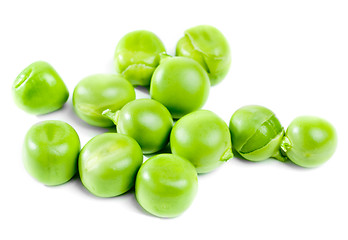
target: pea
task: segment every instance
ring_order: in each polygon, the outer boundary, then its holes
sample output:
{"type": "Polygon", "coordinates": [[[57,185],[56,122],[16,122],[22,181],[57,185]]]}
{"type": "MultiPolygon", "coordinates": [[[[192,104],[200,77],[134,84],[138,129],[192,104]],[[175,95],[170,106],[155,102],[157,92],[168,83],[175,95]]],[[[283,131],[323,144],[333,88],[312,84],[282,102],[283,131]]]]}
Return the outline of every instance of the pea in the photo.
{"type": "Polygon", "coordinates": [[[303,167],[316,167],[326,162],[334,154],[337,144],[337,137],[335,129],[329,122],[321,118],[312,116],[301,116],[293,120],[288,127],[284,138],[281,145],[282,152],[286,157],[296,164],[303,167]]]}
{"type": "Polygon", "coordinates": [[[149,86],[150,84],[151,77],[160,60],[159,54],[165,52],[165,48],[161,40],[153,33],[149,31],[141,30],[137,30],[139,31],[134,31],[127,34],[120,40],[116,48],[114,58],[115,65],[117,73],[120,73],[129,81],[134,85],[149,86]]]}
{"type": "Polygon", "coordinates": [[[18,75],[13,84],[12,89],[14,100],[18,107],[27,112],[33,114],[37,114],[37,115],[49,113],[60,109],[68,99],[69,95],[68,89],[59,75],[49,63],[42,61],[38,61],[31,64],[27,67],[18,75]]]}
{"type": "Polygon", "coordinates": [[[77,161],[80,148],[80,140],[75,130],[68,124],[64,122],[56,120],[50,120],[46,121],[43,121],[32,126],[26,134],[23,147],[23,162],[25,168],[29,174],[40,182],[46,185],[57,185],[62,184],[68,181],[73,177],[77,170],[77,161]]]}
{"type": "Polygon", "coordinates": [[[100,197],[113,197],[124,193],[134,186],[135,178],[136,174],[142,163],[143,159],[141,148],[135,140],[125,135],[118,133],[104,133],[92,138],[83,148],[80,154],[78,162],[79,172],[81,180],[84,186],[93,194],[100,197]]]}
{"type": "Polygon", "coordinates": [[[137,201],[145,210],[154,215],[160,217],[175,217],[181,214],[190,206],[194,199],[198,188],[198,183],[197,174],[194,167],[188,160],[172,154],[159,154],[148,159],[141,167],[137,175],[135,187],[135,192],[137,201]]]}
{"type": "Polygon", "coordinates": [[[210,85],[208,76],[204,69],[195,61],[189,58],[181,57],[164,57],[164,59],[160,64],[155,71],[152,77],[150,91],[151,98],[161,102],[172,114],[173,118],[178,119],[186,114],[199,109],[202,107],[208,98],[210,85]]]}
{"type": "Polygon", "coordinates": [[[181,56],[188,57],[193,59],[200,63],[208,73],[210,79],[211,85],[215,85],[223,80],[227,74],[229,70],[231,63],[231,57],[230,48],[228,42],[224,36],[219,30],[212,26],[206,25],[201,25],[189,29],[185,31],[185,36],[180,39],[177,44],[176,49],[176,55],[181,56]]]}
{"type": "Polygon", "coordinates": [[[237,110],[231,117],[229,127],[231,134],[232,144],[235,150],[244,158],[251,161],[260,161],[265,160],[271,157],[284,161],[284,157],[280,154],[279,145],[284,135],[284,131],[282,126],[278,119],[272,111],[262,106],[252,105],[245,106],[237,110]]]}
{"type": "Polygon", "coordinates": [[[198,173],[204,173],[209,172],[215,169],[226,161],[233,157],[232,150],[230,133],[227,124],[213,112],[206,110],[198,110],[183,117],[177,121],[172,130],[170,137],[170,144],[172,153],[187,159],[193,163],[198,173]]]}
{"type": "Polygon", "coordinates": [[[118,133],[123,133],[133,138],[138,142],[142,149],[143,153],[148,154],[159,151],[167,145],[169,140],[169,135],[173,125],[173,120],[169,111],[160,103],[151,99],[138,99],[128,103],[120,110],[115,113],[110,110],[106,110],[103,114],[107,116],[114,121],[118,133]]]}
{"type": "Polygon", "coordinates": [[[135,91],[132,85],[121,76],[113,74],[96,74],[87,77],[81,80],[74,89],[73,98],[73,104],[76,114],[83,120],[89,124],[94,126],[105,127],[113,126],[113,122],[109,119],[103,116],[102,112],[107,109],[114,111],[118,110],[123,107],[127,103],[135,99],[135,91]]]}

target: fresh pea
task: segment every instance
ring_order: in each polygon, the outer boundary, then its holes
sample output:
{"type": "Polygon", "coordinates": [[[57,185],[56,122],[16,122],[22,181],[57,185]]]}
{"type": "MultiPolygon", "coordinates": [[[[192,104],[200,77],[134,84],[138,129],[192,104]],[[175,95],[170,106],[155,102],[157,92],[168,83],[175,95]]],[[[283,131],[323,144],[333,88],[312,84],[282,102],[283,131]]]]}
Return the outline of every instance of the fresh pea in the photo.
{"type": "Polygon", "coordinates": [[[260,161],[265,160],[271,157],[276,158],[279,160],[283,161],[284,157],[280,153],[279,146],[284,134],[284,130],[278,119],[272,111],[265,107],[254,105],[248,105],[250,106],[245,106],[237,110],[231,117],[229,127],[231,134],[232,144],[235,150],[244,158],[251,161],[260,161]]]}
{"type": "Polygon", "coordinates": [[[172,114],[173,118],[178,119],[186,114],[199,109],[203,106],[207,99],[209,94],[210,85],[208,76],[204,69],[195,61],[189,58],[183,57],[171,57],[162,55],[163,59],[153,74],[151,82],[150,91],[151,98],[161,102],[172,114]]]}
{"type": "Polygon", "coordinates": [[[81,80],[74,89],[73,98],[73,104],[76,114],[84,121],[91,125],[102,127],[108,127],[113,126],[113,122],[109,119],[103,116],[102,112],[107,109],[114,111],[118,110],[123,107],[127,103],[135,99],[135,91],[132,85],[121,76],[113,74],[96,74],[87,77],[81,80]]]}
{"type": "Polygon", "coordinates": [[[228,42],[224,36],[219,30],[214,27],[207,25],[201,25],[189,29],[185,31],[185,36],[180,39],[177,44],[176,49],[176,55],[181,56],[188,57],[193,59],[200,63],[208,73],[210,79],[211,85],[215,85],[223,80],[227,74],[229,70],[231,63],[231,57],[230,48],[228,42]]]}
{"type": "Polygon", "coordinates": [[[282,153],[289,159],[296,164],[303,167],[316,167],[326,162],[334,154],[337,144],[337,137],[335,129],[329,122],[321,118],[312,116],[301,116],[293,120],[288,127],[284,138],[281,144],[282,153]]]}
{"type": "Polygon", "coordinates": [[[170,132],[173,125],[173,120],[169,111],[160,103],[151,99],[138,99],[128,103],[120,110],[115,113],[108,109],[103,114],[111,119],[115,123],[118,133],[123,133],[133,138],[138,142],[142,149],[143,153],[148,154],[156,152],[162,149],[168,144],[170,132]]]}
{"type": "Polygon", "coordinates": [[[61,108],[67,100],[69,95],[68,89],[61,78],[51,65],[43,61],[38,61],[31,64],[27,67],[18,75],[13,84],[12,89],[14,100],[18,107],[29,113],[38,115],[52,112],[61,108]]]}
{"type": "Polygon", "coordinates": [[[134,85],[149,86],[152,74],[159,63],[160,58],[159,55],[165,52],[165,48],[161,40],[153,33],[148,31],[142,30],[137,30],[139,31],[134,31],[127,34],[120,40],[116,48],[114,58],[115,66],[117,72],[121,74],[129,81],[134,85]]]}
{"type": "Polygon", "coordinates": [[[226,161],[233,157],[232,150],[230,133],[227,124],[213,112],[206,110],[198,110],[183,117],[177,121],[172,130],[170,137],[170,144],[172,153],[187,159],[193,163],[198,173],[204,173],[209,172],[215,169],[226,161]]]}
{"type": "Polygon", "coordinates": [[[80,140],[75,130],[68,124],[64,122],[56,120],[48,120],[35,124],[30,128],[25,137],[23,149],[23,160],[24,166],[28,173],[40,182],[46,185],[58,185],[69,181],[77,171],[77,161],[80,148],[80,140]]]}
{"type": "Polygon", "coordinates": [[[181,214],[190,206],[194,199],[198,188],[198,183],[197,174],[193,165],[188,160],[172,154],[159,154],[148,159],[141,167],[137,175],[135,187],[135,192],[137,201],[145,210],[154,215],[160,217],[175,217],[181,214]]]}
{"type": "Polygon", "coordinates": [[[135,178],[136,174],[142,163],[143,159],[141,148],[135,140],[128,136],[118,133],[104,133],[93,138],[85,145],[81,151],[78,162],[79,172],[81,180],[84,186],[93,194],[100,197],[113,197],[124,193],[134,186],[135,178]]]}

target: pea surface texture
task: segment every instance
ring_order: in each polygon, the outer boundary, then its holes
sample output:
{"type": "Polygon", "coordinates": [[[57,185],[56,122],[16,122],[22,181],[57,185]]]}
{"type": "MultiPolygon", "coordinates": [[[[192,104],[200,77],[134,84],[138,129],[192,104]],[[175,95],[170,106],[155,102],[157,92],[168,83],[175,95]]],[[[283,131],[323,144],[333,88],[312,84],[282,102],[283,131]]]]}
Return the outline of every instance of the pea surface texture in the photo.
{"type": "Polygon", "coordinates": [[[193,27],[185,31],[185,36],[180,39],[177,44],[176,49],[176,55],[181,56],[188,57],[193,59],[200,63],[202,67],[206,70],[208,74],[210,79],[211,85],[215,85],[222,81],[228,73],[231,63],[231,53],[230,48],[228,42],[223,34],[219,30],[212,26],[206,25],[198,25],[200,26],[193,27]]]}
{"type": "Polygon", "coordinates": [[[192,164],[187,160],[181,157],[171,154],[159,154],[148,159],[141,167],[137,175],[135,189],[136,198],[139,204],[148,212],[159,217],[175,217],[181,214],[190,206],[194,199],[198,188],[198,182],[196,170],[192,164]]]}
{"type": "Polygon", "coordinates": [[[170,132],[173,125],[173,120],[169,111],[160,103],[151,99],[138,99],[128,103],[120,110],[115,113],[109,110],[103,113],[116,123],[117,132],[125,134],[133,138],[138,142],[142,149],[143,153],[148,154],[156,152],[162,149],[168,144],[170,132]]]}
{"type": "Polygon", "coordinates": [[[230,133],[227,124],[213,112],[206,110],[198,110],[183,117],[176,122],[171,133],[170,142],[172,153],[180,156],[192,162],[198,173],[204,173],[212,171],[221,165],[226,161],[233,157],[230,133]]]}
{"type": "Polygon", "coordinates": [[[75,130],[68,124],[64,122],[56,120],[48,120],[37,123],[30,128],[25,137],[23,149],[23,162],[25,168],[29,174],[40,182],[46,185],[57,185],[62,184],[70,180],[75,174],[77,170],[77,161],[80,148],[80,140],[75,130]]]}
{"type": "Polygon", "coordinates": [[[303,167],[316,167],[326,162],[335,152],[337,144],[337,137],[335,129],[329,122],[321,118],[312,116],[301,116],[293,120],[288,127],[284,138],[281,145],[281,149],[286,157],[296,164],[303,167]]]}
{"type": "Polygon", "coordinates": [[[284,161],[284,157],[280,154],[280,144],[284,135],[284,131],[282,126],[278,119],[272,111],[262,106],[254,105],[249,105],[240,108],[233,114],[230,120],[229,127],[231,134],[232,144],[235,150],[244,158],[251,161],[260,161],[265,160],[271,157],[284,161]]]}
{"type": "Polygon", "coordinates": [[[121,74],[129,81],[134,85],[149,86],[152,75],[155,69],[159,63],[160,57],[160,53],[165,53],[165,48],[161,40],[153,33],[149,31],[143,30],[139,30],[128,33],[124,36],[119,42],[116,48],[114,58],[115,66],[117,72],[121,74]]]}
{"type": "Polygon", "coordinates": [[[105,127],[113,126],[113,122],[109,119],[103,116],[102,112],[107,109],[114,111],[121,109],[126,103],[135,99],[135,91],[132,85],[120,75],[112,74],[96,74],[87,77],[81,80],[74,89],[73,98],[73,104],[76,114],[83,120],[89,124],[94,126],[105,127]]]}
{"type": "Polygon", "coordinates": [[[78,162],[80,178],[84,186],[93,194],[100,197],[114,197],[127,192],[134,184],[136,174],[143,161],[143,157],[141,149],[137,142],[130,137],[119,133],[104,133],[92,138],[83,148],[80,154],[78,162]]]}
{"type": "Polygon", "coordinates": [[[38,61],[31,64],[22,71],[17,77],[13,84],[12,89],[14,100],[18,107],[29,113],[38,115],[52,112],[61,108],[67,100],[69,96],[68,90],[64,82],[55,70],[49,63],[42,61],[38,61]]]}
{"type": "Polygon", "coordinates": [[[204,68],[194,60],[184,57],[165,57],[153,74],[151,82],[150,91],[151,98],[156,100],[163,104],[170,112],[175,119],[178,119],[186,114],[199,109],[204,105],[208,97],[210,87],[209,78],[204,68]]]}

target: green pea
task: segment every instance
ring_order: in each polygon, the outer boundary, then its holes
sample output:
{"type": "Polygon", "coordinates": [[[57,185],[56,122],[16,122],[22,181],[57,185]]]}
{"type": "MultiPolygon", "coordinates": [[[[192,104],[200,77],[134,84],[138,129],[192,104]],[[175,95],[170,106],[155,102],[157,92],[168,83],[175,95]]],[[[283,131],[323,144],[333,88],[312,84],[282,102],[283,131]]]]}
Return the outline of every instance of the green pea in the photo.
{"type": "Polygon", "coordinates": [[[227,124],[213,112],[206,110],[201,110],[190,113],[177,121],[172,130],[170,137],[170,144],[172,153],[187,159],[193,163],[198,173],[204,173],[209,172],[215,169],[226,161],[233,157],[232,150],[230,133],[227,124]]]}
{"type": "Polygon", "coordinates": [[[282,153],[289,159],[296,164],[303,167],[316,167],[326,162],[334,154],[337,144],[337,137],[335,129],[329,122],[318,117],[310,116],[301,116],[293,120],[288,127],[284,138],[281,145],[282,153]]]}
{"type": "Polygon", "coordinates": [[[166,106],[171,113],[174,119],[178,119],[186,114],[199,109],[204,105],[208,97],[210,85],[208,76],[204,69],[195,61],[189,58],[181,57],[167,57],[165,55],[163,60],[153,74],[151,82],[150,91],[151,98],[160,102],[165,106],[166,106]]]}
{"type": "Polygon", "coordinates": [[[13,84],[12,89],[14,100],[18,107],[29,113],[38,115],[52,112],[61,108],[67,100],[69,96],[68,89],[61,78],[51,65],[46,62],[39,61],[31,64],[27,67],[18,75],[13,84]]]}
{"type": "Polygon", "coordinates": [[[139,31],[134,31],[127,34],[120,40],[116,48],[114,58],[115,65],[117,73],[120,73],[129,81],[134,85],[149,86],[152,74],[159,63],[160,58],[159,55],[165,52],[165,48],[161,40],[153,33],[148,31],[142,30],[137,30],[139,31]]]}
{"type": "Polygon", "coordinates": [[[194,199],[198,188],[198,183],[197,174],[194,167],[188,160],[172,154],[159,154],[148,159],[141,167],[137,175],[135,187],[135,192],[137,201],[145,210],[154,215],[160,217],[175,217],[181,214],[190,206],[194,199]]]}
{"type": "Polygon", "coordinates": [[[232,144],[235,150],[244,158],[251,161],[260,161],[265,160],[271,157],[276,158],[284,162],[284,158],[281,156],[279,148],[280,143],[284,135],[283,127],[273,112],[265,107],[254,105],[248,105],[250,106],[245,106],[237,110],[231,117],[229,127],[231,134],[232,144]]]}
{"type": "Polygon", "coordinates": [[[46,185],[57,185],[62,184],[68,181],[73,177],[77,170],[77,161],[80,148],[80,140],[75,130],[68,124],[64,122],[56,120],[50,120],[46,121],[43,121],[32,126],[26,134],[23,147],[23,162],[25,168],[29,174],[40,182],[46,185]]]}
{"type": "Polygon", "coordinates": [[[176,55],[179,56],[189,57],[199,62],[204,68],[208,73],[210,79],[211,85],[215,85],[223,80],[227,74],[229,70],[231,63],[231,57],[230,48],[228,42],[224,36],[219,30],[214,27],[206,25],[201,25],[189,29],[185,31],[185,36],[180,39],[177,44],[176,49],[176,55]]]}
{"type": "Polygon", "coordinates": [[[135,178],[136,174],[142,163],[143,159],[141,148],[135,140],[125,135],[118,133],[104,133],[93,138],[85,145],[81,151],[78,162],[80,178],[84,186],[93,194],[100,197],[113,197],[124,193],[134,186],[135,178]]]}
{"type": "Polygon", "coordinates": [[[73,98],[73,104],[76,114],[84,121],[91,125],[102,127],[108,127],[113,126],[113,122],[109,119],[103,116],[102,112],[107,109],[114,111],[121,109],[125,104],[135,99],[135,91],[132,85],[121,76],[113,74],[95,74],[87,77],[81,80],[74,89],[73,98]]]}
{"type": "Polygon", "coordinates": [[[103,114],[113,120],[117,128],[117,132],[125,134],[133,138],[138,142],[142,149],[143,153],[148,154],[159,151],[167,145],[169,140],[169,135],[173,125],[173,120],[169,111],[160,103],[151,99],[138,99],[128,103],[120,110],[115,113],[108,109],[103,114]]]}

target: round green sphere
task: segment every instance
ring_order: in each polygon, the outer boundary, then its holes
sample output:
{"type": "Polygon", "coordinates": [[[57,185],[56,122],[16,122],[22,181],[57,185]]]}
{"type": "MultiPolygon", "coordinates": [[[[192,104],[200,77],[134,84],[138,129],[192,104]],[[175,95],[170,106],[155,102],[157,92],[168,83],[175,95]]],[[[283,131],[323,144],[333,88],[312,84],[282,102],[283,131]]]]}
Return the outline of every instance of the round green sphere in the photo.
{"type": "Polygon", "coordinates": [[[23,147],[23,160],[24,166],[28,173],[40,182],[46,185],[57,185],[62,184],[70,180],[75,174],[77,170],[77,161],[80,148],[80,140],[75,130],[68,124],[64,122],[56,120],[50,120],[46,121],[43,121],[32,126],[26,134],[23,147]]]}
{"type": "Polygon", "coordinates": [[[231,134],[232,144],[235,150],[244,158],[251,161],[261,161],[273,157],[280,160],[284,160],[280,153],[280,149],[279,149],[281,141],[284,135],[284,131],[282,126],[278,119],[272,111],[262,106],[254,105],[248,105],[237,110],[232,116],[230,120],[229,127],[231,134]]]}
{"type": "Polygon", "coordinates": [[[84,186],[93,194],[100,197],[113,197],[124,193],[134,186],[135,179],[137,172],[143,161],[143,157],[141,149],[137,142],[130,137],[119,133],[104,133],[93,138],[85,145],[81,151],[78,162],[79,172],[81,180],[84,186]]]}
{"type": "Polygon", "coordinates": [[[231,158],[232,158],[232,150],[230,133],[227,124],[213,112],[206,110],[198,110],[183,117],[177,121],[172,130],[170,137],[170,144],[172,153],[180,156],[190,161],[195,167],[198,173],[204,173],[212,171],[231,158]]]}
{"type": "Polygon", "coordinates": [[[181,214],[190,206],[194,199],[198,188],[198,183],[197,174],[193,165],[188,160],[172,154],[160,154],[148,159],[141,167],[137,175],[135,189],[136,198],[139,204],[148,212],[159,217],[175,217],[181,214]]]}
{"type": "Polygon", "coordinates": [[[117,132],[125,134],[135,139],[139,144],[142,149],[143,153],[148,154],[156,152],[165,147],[168,143],[170,134],[173,124],[173,120],[169,111],[160,103],[151,99],[138,99],[128,103],[120,110],[115,115],[111,114],[111,119],[113,119],[116,125],[117,132]]]}
{"type": "Polygon", "coordinates": [[[193,111],[200,109],[205,103],[208,97],[210,87],[209,78],[202,66],[192,59],[183,57],[168,57],[163,60],[153,74],[151,82],[150,91],[151,98],[161,102],[172,114],[173,118],[177,119],[193,111]]]}
{"type": "Polygon", "coordinates": [[[329,122],[321,118],[312,116],[301,116],[293,120],[288,127],[281,146],[283,153],[286,157],[299,166],[310,168],[311,167],[316,167],[326,162],[334,154],[337,144],[337,137],[335,129],[329,122]]]}
{"type": "Polygon", "coordinates": [[[161,40],[153,33],[149,31],[143,30],[137,30],[127,34],[121,39],[117,45],[114,56],[115,67],[117,72],[121,74],[129,81],[134,85],[148,86],[150,85],[151,77],[156,67],[158,66],[160,58],[160,53],[165,53],[165,48],[161,40]]]}
{"type": "Polygon", "coordinates": [[[113,122],[109,119],[103,116],[102,112],[107,109],[114,111],[121,109],[125,104],[135,99],[135,91],[132,85],[120,75],[110,74],[96,74],[87,77],[81,80],[74,89],[73,98],[73,104],[75,112],[79,117],[90,125],[102,127],[109,127],[113,126],[113,122]]]}
{"type": "Polygon", "coordinates": [[[61,78],[51,65],[43,61],[38,61],[31,64],[27,67],[18,75],[13,84],[12,89],[14,100],[17,106],[28,113],[40,115],[52,112],[61,108],[67,100],[69,96],[68,90],[65,84],[61,78]]]}
{"type": "Polygon", "coordinates": [[[231,63],[231,53],[229,45],[227,40],[223,34],[219,30],[212,26],[206,25],[200,25],[189,29],[185,31],[185,36],[180,39],[177,44],[176,49],[176,55],[181,56],[188,57],[193,59],[200,63],[208,73],[210,79],[211,85],[215,85],[223,80],[227,74],[229,70],[231,63]]]}

